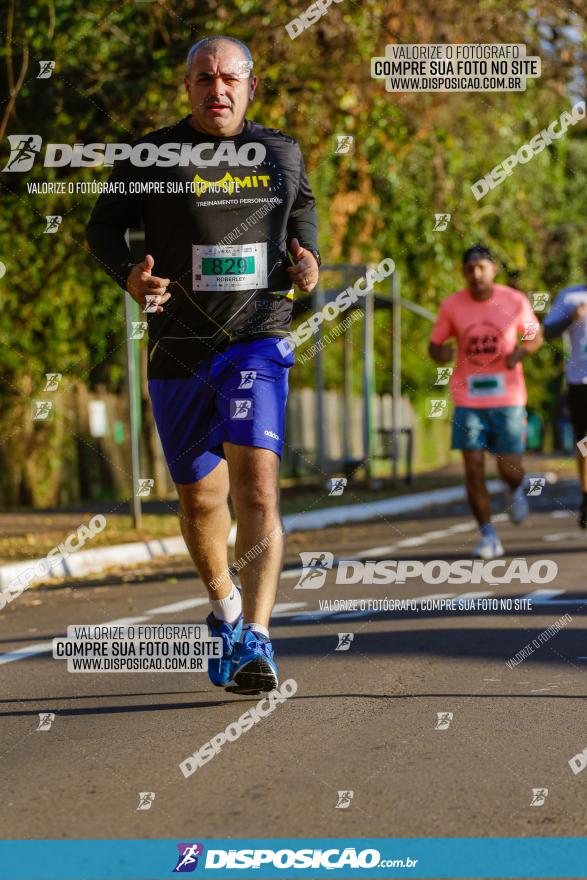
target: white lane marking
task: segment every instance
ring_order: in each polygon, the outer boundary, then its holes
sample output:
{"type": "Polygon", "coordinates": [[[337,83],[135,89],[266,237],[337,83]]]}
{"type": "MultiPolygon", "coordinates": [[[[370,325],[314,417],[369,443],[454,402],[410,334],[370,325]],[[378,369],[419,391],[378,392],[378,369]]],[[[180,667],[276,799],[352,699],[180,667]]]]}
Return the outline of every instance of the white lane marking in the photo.
{"type": "MultiPolygon", "coordinates": [[[[354,559],[358,560],[392,553],[401,548],[421,546],[433,540],[449,536],[456,533],[473,531],[477,526],[473,520],[465,523],[458,523],[445,529],[433,530],[423,533],[419,536],[403,539],[391,545],[376,546],[341,558],[348,560],[354,559]]],[[[291,579],[298,578],[304,571],[303,567],[283,571],[281,579],[291,579]]],[[[333,568],[337,566],[338,559],[334,559],[333,568]]],[[[500,520],[498,515],[494,520],[500,520]]]]}
{"type": "Polygon", "coordinates": [[[587,536],[585,532],[577,530],[572,532],[554,533],[550,533],[543,536],[543,540],[547,542],[554,542],[567,539],[568,540],[585,540],[587,536]]]}
{"type": "MultiPolygon", "coordinates": [[[[107,626],[135,624],[149,620],[153,615],[157,614],[174,613],[175,610],[183,610],[188,607],[194,607],[207,603],[208,599],[192,599],[153,609],[141,616],[121,618],[105,622],[99,625],[107,626]],[[183,606],[178,609],[177,606],[183,606]]],[[[36,645],[30,645],[12,652],[0,654],[0,665],[21,660],[40,654],[47,653],[52,651],[52,642],[48,642],[36,645]]]]}
{"type": "Polygon", "coordinates": [[[550,517],[558,519],[567,518],[573,516],[573,514],[571,511],[561,510],[556,510],[550,513],[550,517]]]}
{"type": "Polygon", "coordinates": [[[278,603],[274,606],[271,617],[278,616],[287,616],[290,611],[296,610],[307,607],[307,602],[290,602],[286,603],[278,603]]]}
{"type": "Polygon", "coordinates": [[[370,548],[355,555],[353,558],[359,559],[393,552],[398,549],[407,547],[422,546],[430,541],[450,536],[459,532],[466,532],[471,531],[476,528],[476,524],[473,520],[465,523],[459,523],[447,528],[434,530],[422,533],[420,536],[415,536],[401,540],[391,545],[370,548]]]}
{"type": "Polygon", "coordinates": [[[558,688],[560,686],[558,685],[552,685],[547,687],[539,689],[535,689],[531,690],[531,693],[538,693],[548,691],[554,688],[558,688]]]}
{"type": "Polygon", "coordinates": [[[39,654],[45,653],[52,650],[52,642],[47,642],[36,645],[30,645],[18,650],[6,653],[0,655],[0,665],[19,660],[39,654]]]}

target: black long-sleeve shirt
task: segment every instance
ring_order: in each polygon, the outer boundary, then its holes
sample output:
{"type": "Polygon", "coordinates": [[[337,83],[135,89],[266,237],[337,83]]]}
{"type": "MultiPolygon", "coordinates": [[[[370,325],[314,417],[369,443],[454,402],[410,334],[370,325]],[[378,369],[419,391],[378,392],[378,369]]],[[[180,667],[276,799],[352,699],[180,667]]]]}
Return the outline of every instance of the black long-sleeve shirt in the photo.
{"type": "Polygon", "coordinates": [[[242,133],[229,138],[214,137],[194,130],[187,116],[176,124],[143,136],[133,146],[145,144],[141,162],[159,150],[159,164],[138,165],[129,159],[116,161],[109,181],[123,191],[103,193],[97,200],[86,230],[90,249],[111,277],[125,290],[132,258],[124,236],[127,229],[144,225],[145,251],[154,257],[153,275],[171,279],[171,297],[160,314],[147,314],[149,329],[149,378],[177,378],[187,376],[209,354],[241,338],[288,335],[294,294],[288,272],[288,245],[295,236],[305,248],[317,249],[317,212],[297,141],[283,133],[246,120],[242,133]],[[183,148],[186,164],[161,164],[162,146],[172,144],[183,148]],[[254,283],[246,281],[249,272],[254,283]]]}

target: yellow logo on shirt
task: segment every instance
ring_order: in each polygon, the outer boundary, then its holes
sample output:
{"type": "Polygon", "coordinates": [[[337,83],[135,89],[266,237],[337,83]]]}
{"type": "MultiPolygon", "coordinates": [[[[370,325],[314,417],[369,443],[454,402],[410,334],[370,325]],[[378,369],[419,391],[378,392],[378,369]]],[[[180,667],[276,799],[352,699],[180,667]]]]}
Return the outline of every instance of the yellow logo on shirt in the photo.
{"type": "Polygon", "coordinates": [[[241,188],[257,188],[261,186],[265,188],[269,187],[270,179],[270,175],[249,175],[242,177],[234,176],[228,171],[221,180],[211,181],[205,180],[198,174],[194,177],[195,193],[197,197],[209,192],[233,194],[239,192],[241,188]]]}

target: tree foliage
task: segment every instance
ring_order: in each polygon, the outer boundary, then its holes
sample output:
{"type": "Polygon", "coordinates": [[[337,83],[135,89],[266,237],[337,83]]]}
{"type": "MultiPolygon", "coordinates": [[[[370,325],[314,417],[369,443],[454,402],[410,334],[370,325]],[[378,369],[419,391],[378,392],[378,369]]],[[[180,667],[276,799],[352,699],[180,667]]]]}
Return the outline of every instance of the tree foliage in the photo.
{"type": "MultiPolygon", "coordinates": [[[[251,45],[260,82],[250,117],[293,134],[300,142],[319,207],[324,262],[374,262],[391,255],[401,274],[403,295],[435,311],[443,298],[460,286],[460,260],[463,249],[479,239],[494,249],[502,264],[499,278],[525,290],[550,290],[577,279],[584,253],[587,141],[584,125],[578,125],[479,202],[475,200],[469,187],[571,105],[583,90],[585,79],[585,9],[578,1],[558,5],[546,0],[513,4],[498,0],[435,3],[431,0],[345,2],[331,5],[323,17],[292,42],[284,25],[307,6],[303,1],[295,10],[283,0],[231,0],[79,3],[75,0],[1,0],[2,44],[0,66],[5,100],[1,106],[0,139],[5,160],[9,133],[38,133],[47,141],[63,143],[129,141],[188,112],[182,80],[188,46],[206,34],[230,33],[251,45]],[[370,76],[370,59],[389,43],[524,42],[528,54],[542,56],[542,76],[521,93],[439,94],[392,94],[370,76]],[[334,154],[333,136],[343,133],[355,136],[355,151],[348,156],[334,154]],[[447,232],[432,232],[435,212],[453,215],[447,232]],[[40,60],[57,62],[51,79],[37,79],[40,60]]],[[[88,253],[83,230],[95,197],[84,195],[30,195],[26,182],[106,179],[107,169],[47,169],[38,164],[27,174],[1,174],[4,276],[0,281],[0,396],[3,444],[0,448],[25,473],[24,452],[50,455],[29,424],[26,444],[19,431],[32,397],[42,388],[45,372],[61,372],[69,383],[105,381],[115,388],[121,378],[125,341],[122,296],[88,253]],[[64,217],[58,234],[44,234],[45,215],[59,214],[64,217]]],[[[410,314],[404,321],[404,391],[416,396],[428,389],[433,371],[424,354],[429,325],[410,314]]],[[[379,387],[388,389],[391,345],[389,316],[377,315],[376,354],[379,387]]],[[[532,395],[543,402],[555,350],[548,345],[529,368],[532,395]]],[[[326,360],[328,385],[341,384],[341,344],[334,342],[326,360]]],[[[297,385],[313,381],[310,363],[293,373],[297,385]]]]}

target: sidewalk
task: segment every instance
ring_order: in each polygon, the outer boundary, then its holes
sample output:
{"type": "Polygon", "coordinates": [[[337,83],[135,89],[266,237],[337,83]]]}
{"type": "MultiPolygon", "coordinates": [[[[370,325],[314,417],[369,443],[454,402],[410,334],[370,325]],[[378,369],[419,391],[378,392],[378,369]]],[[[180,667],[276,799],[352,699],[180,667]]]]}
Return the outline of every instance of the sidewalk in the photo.
{"type": "MultiPolygon", "coordinates": [[[[154,501],[144,504],[143,528],[135,530],[125,509],[127,504],[94,504],[65,511],[23,511],[0,515],[0,590],[20,575],[27,586],[42,581],[100,573],[110,568],[149,562],[157,557],[186,556],[187,551],[178,530],[177,502],[154,501]],[[68,553],[61,550],[54,555],[49,576],[31,568],[82,526],[86,526],[98,512],[106,517],[108,527],[89,540],[83,549],[68,553]]],[[[355,522],[365,522],[384,515],[398,519],[418,513],[420,517],[432,516],[439,506],[465,501],[460,465],[454,464],[436,472],[417,477],[411,486],[384,481],[375,492],[355,481],[347,487],[343,496],[330,496],[325,486],[286,486],[282,492],[282,507],[286,532],[306,531],[355,522]]],[[[558,461],[541,456],[526,456],[527,473],[539,473],[557,466],[558,461]]],[[[561,459],[555,477],[569,477],[568,459],[561,459]]],[[[500,481],[490,480],[489,487],[492,494],[500,494],[502,487],[500,481]]],[[[234,525],[228,544],[234,544],[234,525]]]]}

